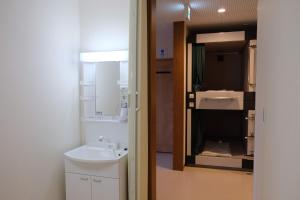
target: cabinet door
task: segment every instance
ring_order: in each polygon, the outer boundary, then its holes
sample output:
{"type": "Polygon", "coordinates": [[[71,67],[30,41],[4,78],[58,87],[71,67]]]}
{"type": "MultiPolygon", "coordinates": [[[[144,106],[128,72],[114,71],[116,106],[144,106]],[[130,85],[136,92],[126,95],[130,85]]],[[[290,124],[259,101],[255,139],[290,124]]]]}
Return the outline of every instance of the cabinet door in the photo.
{"type": "Polygon", "coordinates": [[[255,111],[250,111],[249,110],[247,119],[248,125],[247,136],[250,137],[254,137],[255,135],[255,111]]]}
{"type": "Polygon", "coordinates": [[[251,156],[254,155],[255,150],[254,147],[254,138],[252,137],[248,137],[247,142],[247,155],[251,156]]]}
{"type": "Polygon", "coordinates": [[[91,200],[91,178],[88,176],[76,174],[66,173],[66,199],[69,200],[91,200]]]}
{"type": "Polygon", "coordinates": [[[92,177],[92,200],[119,200],[119,179],[115,179],[96,177],[92,177]]]}
{"type": "Polygon", "coordinates": [[[249,62],[248,77],[249,91],[251,92],[255,91],[256,85],[256,47],[250,47],[249,50],[249,62]]]}

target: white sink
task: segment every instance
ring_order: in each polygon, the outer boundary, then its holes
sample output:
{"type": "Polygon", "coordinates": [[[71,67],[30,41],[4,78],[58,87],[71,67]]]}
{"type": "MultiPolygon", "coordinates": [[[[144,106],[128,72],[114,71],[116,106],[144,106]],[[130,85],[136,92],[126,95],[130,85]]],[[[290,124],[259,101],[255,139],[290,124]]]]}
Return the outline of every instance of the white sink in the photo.
{"type": "Polygon", "coordinates": [[[66,159],[73,161],[75,161],[85,163],[113,163],[117,162],[122,158],[127,155],[127,151],[119,150],[113,151],[112,149],[108,149],[104,148],[87,146],[83,146],[81,147],[80,147],[65,153],[64,155],[66,159]]]}
{"type": "Polygon", "coordinates": [[[114,150],[109,148],[103,148],[87,146],[82,146],[64,154],[66,186],[66,200],[98,199],[109,200],[126,200],[127,194],[127,151],[119,150],[114,150]]]}

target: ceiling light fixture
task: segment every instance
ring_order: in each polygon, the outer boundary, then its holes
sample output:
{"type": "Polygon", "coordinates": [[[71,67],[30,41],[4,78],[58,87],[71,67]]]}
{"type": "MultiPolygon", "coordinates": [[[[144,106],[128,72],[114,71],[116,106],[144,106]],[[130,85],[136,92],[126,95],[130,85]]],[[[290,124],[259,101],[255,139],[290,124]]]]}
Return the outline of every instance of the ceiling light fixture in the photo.
{"type": "Polygon", "coordinates": [[[90,52],[80,53],[80,61],[83,62],[91,63],[106,62],[111,62],[128,61],[128,51],[126,50],[122,51],[114,51],[96,52],[90,52]]]}
{"type": "Polygon", "coordinates": [[[186,21],[190,21],[191,19],[191,8],[189,3],[185,3],[184,6],[184,13],[186,21]]]}
{"type": "Polygon", "coordinates": [[[218,11],[218,13],[225,13],[226,11],[226,9],[224,8],[219,8],[218,11]]]}

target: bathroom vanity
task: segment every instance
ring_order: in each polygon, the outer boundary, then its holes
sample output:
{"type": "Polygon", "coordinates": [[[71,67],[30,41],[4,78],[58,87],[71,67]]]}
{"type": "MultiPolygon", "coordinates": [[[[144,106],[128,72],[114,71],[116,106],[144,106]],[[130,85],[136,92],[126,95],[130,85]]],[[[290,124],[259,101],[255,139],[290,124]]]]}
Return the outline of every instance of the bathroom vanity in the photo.
{"type": "Polygon", "coordinates": [[[83,146],[66,153],[65,154],[65,167],[66,189],[66,199],[69,200],[127,200],[127,151],[121,150],[112,151],[111,149],[101,148],[97,147],[83,146]]]}
{"type": "Polygon", "coordinates": [[[80,98],[81,104],[80,109],[81,117],[82,133],[85,137],[86,145],[65,153],[66,200],[126,200],[128,195],[127,179],[128,169],[127,171],[128,123],[128,50],[121,51],[83,52],[80,55],[81,66],[80,71],[80,98]]]}

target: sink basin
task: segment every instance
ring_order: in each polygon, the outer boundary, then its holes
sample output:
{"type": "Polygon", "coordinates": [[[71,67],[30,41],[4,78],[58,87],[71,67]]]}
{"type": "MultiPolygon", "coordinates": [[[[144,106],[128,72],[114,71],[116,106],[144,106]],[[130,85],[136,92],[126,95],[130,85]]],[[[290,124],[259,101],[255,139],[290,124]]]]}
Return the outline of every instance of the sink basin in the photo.
{"type": "Polygon", "coordinates": [[[126,200],[128,188],[127,187],[128,168],[127,161],[127,151],[119,150],[115,151],[109,148],[109,144],[107,144],[108,148],[102,147],[83,146],[70,151],[64,154],[66,189],[66,199],[69,200],[97,199],[106,200],[126,200]]]}
{"type": "Polygon", "coordinates": [[[112,163],[117,162],[122,158],[127,155],[127,151],[119,150],[113,151],[112,149],[108,149],[104,148],[87,146],[84,146],[80,147],[65,153],[64,155],[66,159],[79,162],[88,163],[112,163]]]}

